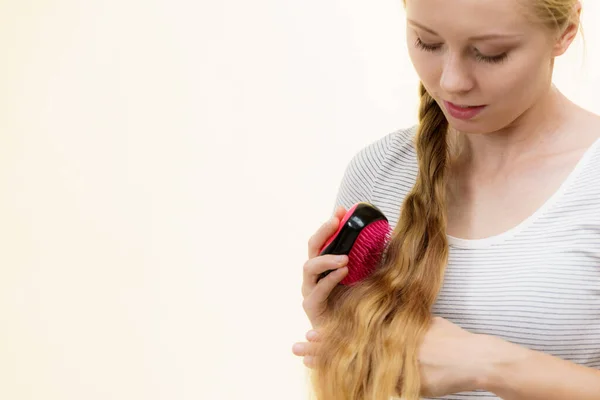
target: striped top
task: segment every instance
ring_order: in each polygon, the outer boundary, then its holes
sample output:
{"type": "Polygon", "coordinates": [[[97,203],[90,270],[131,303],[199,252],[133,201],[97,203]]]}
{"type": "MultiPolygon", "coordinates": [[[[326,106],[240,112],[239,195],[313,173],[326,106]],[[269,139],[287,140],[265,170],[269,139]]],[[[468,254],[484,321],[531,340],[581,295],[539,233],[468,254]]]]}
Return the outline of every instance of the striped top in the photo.
{"type": "MultiPolygon", "coordinates": [[[[434,314],[445,318],[471,332],[497,336],[514,343],[586,366],[600,369],[600,138],[588,149],[562,185],[538,210],[517,226],[501,234],[483,239],[467,240],[449,236],[449,259],[442,288],[433,310],[434,314]]],[[[347,209],[358,201],[367,201],[378,207],[388,218],[392,229],[397,224],[403,200],[416,181],[418,166],[413,140],[417,128],[413,127],[393,132],[369,144],[356,153],[347,166],[339,188],[335,206],[342,205],[347,209]]],[[[493,394],[485,391],[474,391],[445,396],[441,399],[500,399],[493,394]]]]}

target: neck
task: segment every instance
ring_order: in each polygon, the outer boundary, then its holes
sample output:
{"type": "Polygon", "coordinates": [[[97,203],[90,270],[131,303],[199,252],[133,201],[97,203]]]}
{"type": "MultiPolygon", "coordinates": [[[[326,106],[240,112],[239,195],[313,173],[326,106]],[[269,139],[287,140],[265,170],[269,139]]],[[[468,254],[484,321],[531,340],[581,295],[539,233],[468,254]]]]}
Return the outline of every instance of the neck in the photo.
{"type": "Polygon", "coordinates": [[[552,86],[549,91],[545,94],[530,108],[509,125],[495,132],[474,134],[458,132],[450,129],[448,137],[454,152],[453,163],[471,171],[476,171],[477,175],[497,174],[512,168],[523,161],[532,159],[551,150],[569,132],[564,127],[568,121],[567,116],[574,106],[565,96],[552,86]]]}

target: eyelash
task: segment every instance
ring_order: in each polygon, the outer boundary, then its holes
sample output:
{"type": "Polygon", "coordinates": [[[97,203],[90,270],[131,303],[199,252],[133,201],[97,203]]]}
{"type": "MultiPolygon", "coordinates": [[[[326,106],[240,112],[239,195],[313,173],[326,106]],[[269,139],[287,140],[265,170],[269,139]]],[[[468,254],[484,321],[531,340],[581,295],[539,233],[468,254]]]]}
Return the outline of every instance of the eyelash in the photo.
{"type": "MultiPolygon", "coordinates": [[[[496,64],[500,63],[504,61],[508,58],[508,53],[504,53],[500,55],[491,57],[482,55],[476,52],[475,56],[477,60],[485,62],[492,64],[496,64]]],[[[417,37],[415,44],[415,46],[423,50],[432,52],[439,49],[439,45],[432,46],[424,43],[417,37]]]]}

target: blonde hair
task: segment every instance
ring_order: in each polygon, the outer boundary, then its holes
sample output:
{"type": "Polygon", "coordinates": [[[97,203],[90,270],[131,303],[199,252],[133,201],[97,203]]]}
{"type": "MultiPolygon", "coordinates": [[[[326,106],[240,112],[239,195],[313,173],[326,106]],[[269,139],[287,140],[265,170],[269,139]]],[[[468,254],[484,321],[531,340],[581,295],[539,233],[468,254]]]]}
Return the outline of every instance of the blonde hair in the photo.
{"type": "MultiPolygon", "coordinates": [[[[419,126],[415,138],[415,145],[419,168],[416,183],[403,202],[399,219],[378,268],[371,276],[354,286],[338,285],[331,293],[327,301],[324,323],[317,328],[322,338],[317,363],[311,373],[311,381],[314,394],[318,400],[387,400],[394,395],[409,400],[418,400],[421,394],[421,387],[418,352],[421,341],[428,329],[432,317],[431,310],[441,288],[449,252],[446,231],[446,185],[451,146],[448,142],[448,123],[440,108],[421,83],[420,90],[419,126]]],[[[559,30],[578,17],[572,10],[578,0],[527,0],[529,7],[546,26],[559,30]]]]}

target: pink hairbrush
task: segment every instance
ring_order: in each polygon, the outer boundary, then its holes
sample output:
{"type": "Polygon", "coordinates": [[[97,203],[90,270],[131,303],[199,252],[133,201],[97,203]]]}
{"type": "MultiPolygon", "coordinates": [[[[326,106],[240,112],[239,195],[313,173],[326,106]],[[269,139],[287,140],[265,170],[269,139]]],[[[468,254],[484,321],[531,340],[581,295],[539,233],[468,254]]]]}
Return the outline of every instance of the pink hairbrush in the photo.
{"type": "MultiPolygon", "coordinates": [[[[347,212],[340,223],[337,231],[325,244],[320,251],[320,255],[329,254],[343,254],[348,255],[348,273],[340,283],[344,285],[351,285],[367,277],[376,269],[391,235],[389,223],[384,214],[375,205],[365,202],[360,202],[353,205],[347,212]]],[[[318,280],[323,278],[334,270],[329,270],[319,275],[318,280]]]]}

